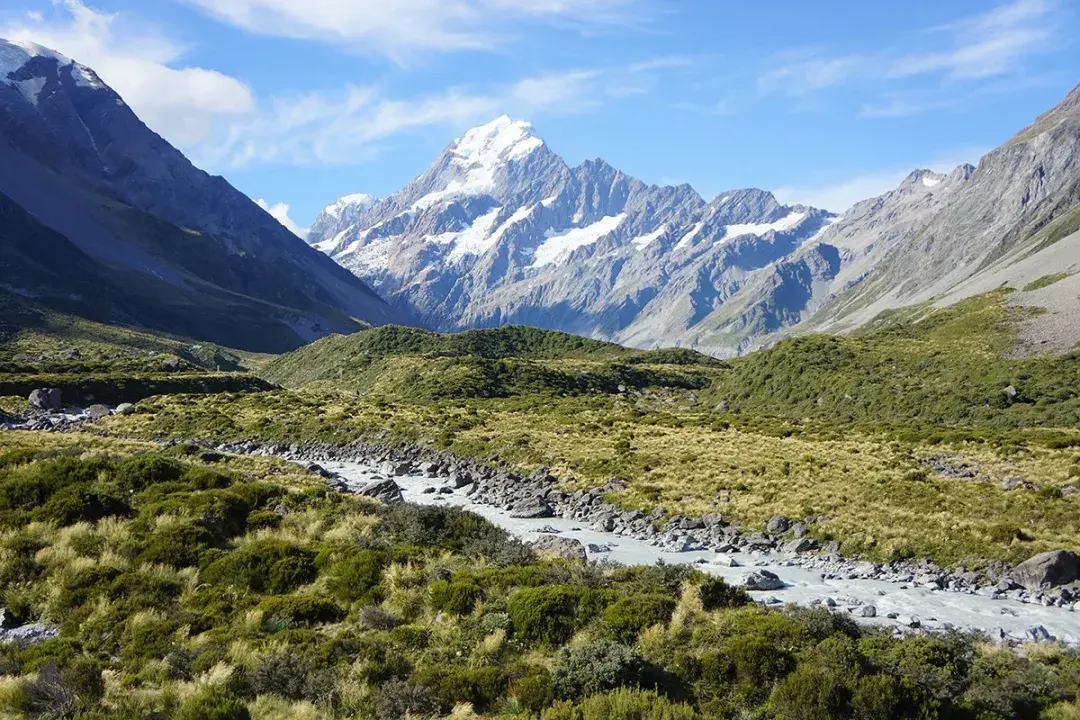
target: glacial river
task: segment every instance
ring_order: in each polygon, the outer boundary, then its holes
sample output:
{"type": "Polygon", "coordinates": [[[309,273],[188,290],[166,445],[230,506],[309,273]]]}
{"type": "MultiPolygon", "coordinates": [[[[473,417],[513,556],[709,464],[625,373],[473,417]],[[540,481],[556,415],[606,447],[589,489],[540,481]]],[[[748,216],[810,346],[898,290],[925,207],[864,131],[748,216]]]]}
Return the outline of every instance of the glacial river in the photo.
{"type": "MultiPolygon", "coordinates": [[[[823,579],[818,572],[787,564],[784,555],[717,554],[713,552],[668,552],[641,540],[593,530],[577,521],[560,518],[534,519],[510,518],[510,513],[494,506],[473,503],[460,489],[450,494],[424,493],[425,488],[442,487],[443,479],[408,475],[395,478],[406,500],[416,504],[457,506],[472,511],[527,542],[539,538],[541,528],[554,528],[563,536],[609,550],[601,552],[588,551],[590,559],[604,559],[627,565],[651,565],[660,560],[673,564],[694,564],[699,569],[740,585],[749,572],[762,569],[775,573],[785,584],[784,589],[750,593],[758,602],[807,604],[816,603],[834,604],[839,610],[854,608],[857,621],[894,626],[909,625],[915,617],[924,628],[980,629],[995,638],[1004,634],[1016,639],[1031,639],[1030,630],[1041,625],[1051,636],[1069,644],[1080,645],[1080,614],[1069,608],[1050,607],[1007,599],[995,599],[984,595],[932,590],[919,586],[860,579],[823,579]],[[859,617],[860,607],[874,605],[876,618],[859,617]],[[730,557],[739,565],[731,568],[720,564],[730,557]]],[[[322,466],[341,475],[351,488],[359,488],[382,477],[375,468],[356,463],[324,462],[322,466]]]]}

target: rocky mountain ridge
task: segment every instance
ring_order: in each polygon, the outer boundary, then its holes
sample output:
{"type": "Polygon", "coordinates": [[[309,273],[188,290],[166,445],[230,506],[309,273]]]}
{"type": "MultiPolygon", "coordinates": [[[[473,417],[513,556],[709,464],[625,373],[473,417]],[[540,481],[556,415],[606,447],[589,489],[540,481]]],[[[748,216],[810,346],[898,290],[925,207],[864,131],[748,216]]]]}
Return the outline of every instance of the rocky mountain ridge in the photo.
{"type": "Polygon", "coordinates": [[[126,103],[89,68],[39,45],[0,41],[0,230],[4,268],[3,289],[60,309],[106,321],[145,327],[255,350],[284,351],[334,331],[349,331],[364,326],[402,320],[363,282],[302,242],[228,182],[197,169],[177,150],[143,124],[126,103]]]}
{"type": "Polygon", "coordinates": [[[991,270],[1006,283],[1019,277],[1012,267],[1066,228],[1080,201],[1075,172],[1080,155],[1080,87],[1062,103],[975,165],[961,165],[946,175],[917,169],[892,191],[856,204],[840,217],[822,209],[781,205],[769,192],[753,189],[729,191],[706,203],[690,186],[660,187],[645,184],[596,159],[571,168],[524,124],[504,117],[469,131],[449,146],[426,171],[393,196],[336,217],[334,204],[321,215],[309,241],[371,284],[393,305],[420,318],[434,330],[452,331],[517,323],[562,330],[637,347],[688,346],[718,356],[731,356],[769,345],[791,334],[814,331],[843,332],[865,325],[884,311],[920,303],[967,298],[991,270]]]}
{"type": "Polygon", "coordinates": [[[769,192],[753,189],[731,191],[708,203],[689,186],[661,187],[648,185],[597,159],[571,168],[532,132],[530,125],[503,117],[468,132],[446,149],[427,170],[399,192],[356,213],[335,215],[337,204],[328,208],[315,223],[308,241],[372,284],[391,303],[418,316],[431,328],[446,331],[524,323],[647,347],[657,325],[691,326],[724,302],[751,273],[790,253],[836,218],[817,208],[781,205],[769,192]]]}

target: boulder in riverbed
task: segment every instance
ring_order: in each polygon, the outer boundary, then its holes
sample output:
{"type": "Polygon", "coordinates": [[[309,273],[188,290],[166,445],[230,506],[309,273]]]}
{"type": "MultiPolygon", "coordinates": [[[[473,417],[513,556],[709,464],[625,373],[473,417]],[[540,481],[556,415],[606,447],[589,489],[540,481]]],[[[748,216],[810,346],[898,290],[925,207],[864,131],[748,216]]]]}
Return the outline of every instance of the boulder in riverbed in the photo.
{"type": "Polygon", "coordinates": [[[585,548],[580,541],[570,538],[552,535],[544,535],[532,543],[533,549],[542,556],[584,561],[588,558],[585,548]]]}
{"type": "Polygon", "coordinates": [[[774,573],[764,569],[752,572],[745,578],[744,583],[745,588],[749,590],[765,591],[778,590],[784,588],[784,582],[774,573]]]}
{"type": "Polygon", "coordinates": [[[784,533],[789,529],[791,524],[788,518],[780,515],[776,515],[769,519],[766,528],[767,532],[772,535],[780,535],[784,533]]]}
{"type": "Polygon", "coordinates": [[[62,404],[62,395],[60,390],[56,388],[40,388],[31,392],[28,399],[31,405],[35,408],[43,410],[56,410],[61,408],[62,404]]]}
{"type": "Polygon", "coordinates": [[[404,499],[400,488],[394,480],[390,479],[385,479],[368,484],[357,492],[359,495],[376,499],[385,504],[396,504],[403,503],[404,499]]]}
{"type": "Polygon", "coordinates": [[[511,514],[511,518],[528,519],[550,518],[554,516],[554,512],[550,505],[536,497],[531,497],[515,505],[511,514]]]}
{"type": "Polygon", "coordinates": [[[1009,578],[1031,590],[1040,590],[1065,584],[1080,579],[1080,556],[1070,551],[1056,550],[1038,554],[1018,565],[1009,573],[1009,578]]]}
{"type": "Polygon", "coordinates": [[[86,410],[86,415],[93,420],[99,420],[111,415],[111,411],[109,407],[103,404],[92,404],[86,410]]]}

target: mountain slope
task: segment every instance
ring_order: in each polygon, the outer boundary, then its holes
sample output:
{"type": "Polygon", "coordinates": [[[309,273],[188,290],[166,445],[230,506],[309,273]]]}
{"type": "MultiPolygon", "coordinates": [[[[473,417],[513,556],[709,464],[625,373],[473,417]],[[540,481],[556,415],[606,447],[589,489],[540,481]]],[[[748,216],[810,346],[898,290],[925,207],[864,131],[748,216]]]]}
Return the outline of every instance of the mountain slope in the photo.
{"type": "Polygon", "coordinates": [[[781,206],[770,193],[753,189],[728,192],[708,204],[689,186],[663,187],[648,185],[597,159],[571,168],[534,135],[529,125],[504,116],[469,131],[451,144],[420,176],[389,198],[346,213],[347,198],[328,207],[313,227],[308,241],[366,280],[399,309],[416,314],[434,329],[447,331],[524,323],[642,347],[654,346],[668,329],[690,329],[737,291],[754,272],[793,251],[833,219],[831,214],[815,208],[781,206]]]}
{"type": "MultiPolygon", "coordinates": [[[[96,318],[136,324],[254,350],[281,351],[329,333],[401,320],[367,285],[295,237],[221,177],[213,177],[194,167],[181,153],[146,127],[122,100],[89,69],[40,46],[0,42],[0,195],[4,195],[4,228],[11,253],[21,253],[20,274],[29,279],[25,262],[35,240],[21,229],[31,223],[54,232],[79,253],[80,263],[94,263],[96,318]]],[[[11,284],[14,273],[4,272],[8,290],[49,300],[72,295],[69,268],[53,268],[59,282],[11,284]]]]}
{"type": "MultiPolygon", "coordinates": [[[[735,345],[741,351],[769,345],[784,336],[809,332],[846,332],[865,325],[884,311],[933,301],[941,307],[1004,286],[1019,290],[1041,274],[1080,272],[1080,254],[1069,236],[1080,229],[1080,85],[1059,105],[980,160],[978,167],[962,166],[946,176],[918,170],[896,190],[856,205],[812,243],[777,264],[703,324],[701,336],[692,339],[701,349],[723,355],[735,345]],[[770,325],[760,321],[768,308],[787,302],[793,307],[786,323],[770,325]],[[837,258],[825,267],[819,259],[826,256],[837,258]]],[[[1058,322],[1053,329],[1056,350],[1068,350],[1080,340],[1080,326],[1058,322]]],[[[1023,305],[1023,293],[1008,302],[1023,305]]],[[[1042,339],[1028,337],[1026,343],[1039,345],[1042,339]]]]}
{"type": "MultiPolygon", "coordinates": [[[[315,245],[373,284],[397,307],[417,314],[436,330],[455,330],[519,323],[557,329],[639,347],[686,345],[717,356],[739,355],[790,335],[812,331],[845,332],[864,325],[884,311],[931,301],[953,302],[990,289],[983,277],[1008,282],[1048,263],[1073,262],[1073,254],[1058,248],[1052,261],[1026,260],[1080,228],[1080,88],[974,167],[966,164],[945,175],[917,169],[892,192],[856,204],[840,218],[819,209],[780,205],[770,193],[754,189],[727,192],[708,204],[689,187],[650,187],[597,159],[571,169],[528,126],[505,117],[470,131],[450,145],[423,174],[394,196],[347,214],[332,205],[316,224],[315,245]]],[[[1058,347],[1071,347],[1064,330],[1055,330],[1058,347]]]]}

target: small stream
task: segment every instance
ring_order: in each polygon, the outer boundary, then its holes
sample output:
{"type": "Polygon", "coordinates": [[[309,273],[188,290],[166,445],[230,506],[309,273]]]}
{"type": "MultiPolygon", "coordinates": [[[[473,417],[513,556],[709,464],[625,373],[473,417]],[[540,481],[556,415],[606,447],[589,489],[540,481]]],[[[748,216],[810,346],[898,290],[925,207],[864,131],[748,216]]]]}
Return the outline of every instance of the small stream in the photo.
{"type": "MultiPolygon", "coordinates": [[[[753,570],[769,570],[786,583],[784,589],[751,593],[755,600],[768,604],[794,603],[801,605],[823,604],[850,611],[859,622],[907,628],[917,624],[925,629],[976,629],[995,637],[1023,640],[1056,638],[1068,644],[1080,645],[1080,614],[1070,608],[1052,607],[983,595],[928,589],[924,587],[861,579],[823,579],[819,573],[793,565],[781,554],[718,554],[710,551],[692,552],[668,552],[641,540],[593,530],[577,521],[560,518],[534,519],[510,518],[510,513],[494,506],[472,503],[461,489],[450,493],[424,493],[424,489],[444,487],[440,480],[414,475],[395,477],[406,501],[417,504],[455,506],[474,512],[525,541],[537,540],[543,527],[557,530],[560,535],[577,539],[586,547],[590,559],[606,560],[629,565],[651,565],[660,560],[673,564],[689,564],[739,585],[753,570]],[[875,617],[863,617],[866,606],[874,606],[875,617]],[[723,566],[731,558],[738,567],[723,566]],[[607,551],[589,550],[592,545],[607,551]]],[[[383,477],[374,467],[352,462],[322,462],[323,467],[340,475],[350,487],[358,489],[383,477]]]]}

